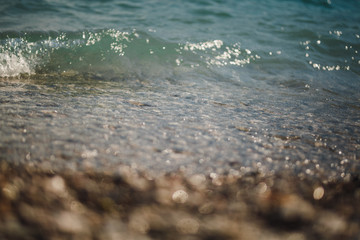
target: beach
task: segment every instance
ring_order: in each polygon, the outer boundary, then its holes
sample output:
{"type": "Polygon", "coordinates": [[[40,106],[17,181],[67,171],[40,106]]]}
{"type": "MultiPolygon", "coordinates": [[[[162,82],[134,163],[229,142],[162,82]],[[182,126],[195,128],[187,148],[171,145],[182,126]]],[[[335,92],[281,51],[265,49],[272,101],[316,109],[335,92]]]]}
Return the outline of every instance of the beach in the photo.
{"type": "Polygon", "coordinates": [[[0,239],[7,239],[227,239],[360,239],[360,215],[358,203],[360,199],[360,51],[360,1],[320,0],[277,0],[179,1],[145,0],[131,1],[59,1],[43,0],[27,2],[15,0],[3,2],[0,9],[0,239]]]}
{"type": "Polygon", "coordinates": [[[144,172],[138,172],[126,166],[107,172],[97,172],[94,168],[81,172],[75,171],[51,172],[27,166],[13,166],[1,161],[0,188],[1,186],[0,204],[1,220],[0,235],[2,239],[297,239],[358,239],[360,209],[357,203],[360,199],[360,182],[358,176],[342,181],[322,182],[318,179],[302,179],[289,174],[267,176],[254,172],[243,176],[225,175],[208,175],[198,174],[186,177],[181,171],[154,177],[144,172]]]}

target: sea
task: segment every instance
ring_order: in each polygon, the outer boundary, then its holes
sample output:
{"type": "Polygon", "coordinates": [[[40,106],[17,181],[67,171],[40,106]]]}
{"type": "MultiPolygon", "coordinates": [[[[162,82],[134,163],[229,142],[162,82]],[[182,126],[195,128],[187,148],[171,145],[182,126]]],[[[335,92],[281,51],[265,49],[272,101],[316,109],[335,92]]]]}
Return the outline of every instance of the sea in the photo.
{"type": "Polygon", "coordinates": [[[343,179],[348,180],[360,174],[360,0],[167,0],[77,0],[0,0],[0,160],[16,165],[27,165],[53,171],[64,169],[79,171],[88,169],[121,171],[124,167],[156,174],[176,171],[217,175],[228,174],[239,176],[254,173],[270,175],[286,172],[304,177],[317,178],[327,181],[343,179]]]}

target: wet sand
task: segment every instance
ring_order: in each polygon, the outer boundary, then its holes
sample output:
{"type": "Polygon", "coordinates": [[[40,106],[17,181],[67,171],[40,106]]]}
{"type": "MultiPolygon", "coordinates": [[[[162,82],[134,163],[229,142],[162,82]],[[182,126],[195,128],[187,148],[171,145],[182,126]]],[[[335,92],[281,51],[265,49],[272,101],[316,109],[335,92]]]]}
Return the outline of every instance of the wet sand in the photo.
{"type": "Polygon", "coordinates": [[[294,240],[311,239],[360,239],[360,180],[358,176],[331,182],[322,182],[318,179],[302,178],[286,173],[269,176],[254,172],[241,176],[211,174],[207,176],[200,174],[188,176],[180,172],[174,172],[154,177],[145,172],[137,172],[125,166],[113,171],[98,172],[90,169],[86,171],[63,171],[55,172],[24,165],[12,166],[3,160],[0,165],[0,239],[7,239],[192,239],[290,239],[294,240]]]}

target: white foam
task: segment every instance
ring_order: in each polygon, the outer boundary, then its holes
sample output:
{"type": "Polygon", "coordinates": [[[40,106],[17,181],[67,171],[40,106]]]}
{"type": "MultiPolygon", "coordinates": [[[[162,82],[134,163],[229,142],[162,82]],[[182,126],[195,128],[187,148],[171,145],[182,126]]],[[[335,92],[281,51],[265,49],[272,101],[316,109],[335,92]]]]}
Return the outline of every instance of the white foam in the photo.
{"type": "Polygon", "coordinates": [[[0,53],[0,77],[15,77],[20,75],[21,74],[29,74],[33,73],[32,65],[29,59],[28,59],[21,55],[17,55],[9,52],[2,52],[4,53],[0,53]]]}

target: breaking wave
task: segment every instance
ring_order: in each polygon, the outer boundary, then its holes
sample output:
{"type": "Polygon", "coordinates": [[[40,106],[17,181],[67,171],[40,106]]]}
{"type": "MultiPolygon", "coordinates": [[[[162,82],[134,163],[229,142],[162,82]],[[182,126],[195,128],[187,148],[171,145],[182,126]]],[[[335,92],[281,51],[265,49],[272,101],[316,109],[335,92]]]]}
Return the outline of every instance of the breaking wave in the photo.
{"type": "Polygon", "coordinates": [[[251,50],[241,47],[240,43],[227,44],[220,40],[212,40],[194,43],[187,42],[181,43],[168,42],[154,37],[147,33],[135,31],[122,31],[111,29],[106,30],[73,32],[41,32],[19,33],[3,33],[1,37],[0,54],[0,77],[15,77],[25,74],[46,73],[70,71],[83,72],[93,72],[113,75],[112,77],[129,72],[141,74],[146,73],[152,75],[157,74],[161,71],[171,71],[177,68],[189,69],[198,67],[221,66],[243,66],[260,59],[260,55],[254,54],[251,50]]]}

